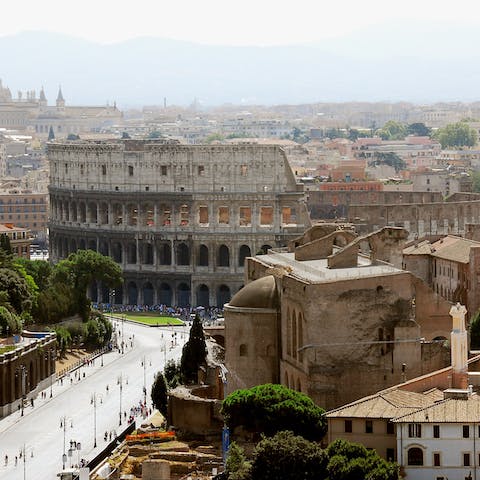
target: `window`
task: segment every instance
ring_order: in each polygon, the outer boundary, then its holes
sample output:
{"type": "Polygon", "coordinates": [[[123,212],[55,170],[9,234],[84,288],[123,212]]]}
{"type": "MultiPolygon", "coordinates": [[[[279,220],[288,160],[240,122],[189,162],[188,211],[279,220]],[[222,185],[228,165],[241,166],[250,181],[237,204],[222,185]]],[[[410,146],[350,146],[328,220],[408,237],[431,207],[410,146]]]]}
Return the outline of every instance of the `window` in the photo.
{"type": "Polygon", "coordinates": [[[440,426],[438,425],[434,425],[433,428],[433,437],[436,438],[440,438],[440,426]]]}
{"type": "Polygon", "coordinates": [[[251,208],[249,207],[240,207],[240,226],[251,226],[251,208]]]}
{"type": "Polygon", "coordinates": [[[395,452],[393,448],[387,448],[386,451],[386,457],[387,461],[393,462],[395,459],[395,452]]]}
{"type": "Polygon", "coordinates": [[[440,453],[433,453],[433,466],[434,466],[438,467],[441,466],[440,457],[440,453]]]}
{"type": "Polygon", "coordinates": [[[345,420],[344,425],[344,429],[345,433],[352,433],[352,420],[345,420]]]}
{"type": "Polygon", "coordinates": [[[80,164],[80,174],[83,175],[84,173],[84,164],[80,164]]]}
{"type": "Polygon", "coordinates": [[[65,173],[68,173],[68,165],[66,162],[64,165],[65,169],[65,173]]]}
{"type": "Polygon", "coordinates": [[[106,165],[102,165],[102,175],[106,175],[106,165]]]}
{"type": "Polygon", "coordinates": [[[240,165],[240,168],[241,176],[247,176],[248,170],[248,169],[247,165],[240,165]]]}
{"type": "Polygon", "coordinates": [[[260,225],[266,226],[274,224],[273,223],[273,207],[261,207],[260,210],[260,225]]]}
{"type": "Polygon", "coordinates": [[[395,434],[395,426],[393,422],[389,421],[387,421],[387,425],[386,430],[387,430],[387,434],[395,434]]]}
{"type": "Polygon", "coordinates": [[[184,205],[186,204],[180,206],[180,224],[181,226],[185,226],[189,224],[189,209],[188,205],[184,205]]]}
{"type": "Polygon", "coordinates": [[[218,208],[218,223],[220,224],[224,224],[228,225],[229,223],[229,207],[223,206],[218,208]]]}
{"type": "Polygon", "coordinates": [[[198,175],[200,176],[204,176],[205,174],[205,167],[203,165],[199,165],[198,168],[198,175]]]}
{"type": "Polygon", "coordinates": [[[409,466],[423,466],[424,462],[423,461],[423,453],[422,449],[417,447],[413,447],[408,450],[407,457],[407,462],[409,466]]]}
{"type": "Polygon", "coordinates": [[[166,176],[167,174],[167,166],[165,165],[161,165],[161,174],[162,176],[166,176]]]}
{"type": "Polygon", "coordinates": [[[462,428],[462,434],[463,438],[469,438],[469,425],[463,425],[462,428]]]}
{"type": "Polygon", "coordinates": [[[371,420],[366,420],[365,425],[365,433],[373,433],[373,421],[371,420]]]}
{"type": "Polygon", "coordinates": [[[239,355],[242,356],[247,356],[247,345],[245,344],[241,344],[239,348],[239,355]]]}
{"type": "Polygon", "coordinates": [[[464,453],[463,456],[463,466],[470,466],[470,453],[464,453]]]}
{"type": "Polygon", "coordinates": [[[134,167],[132,166],[128,166],[128,172],[129,176],[133,176],[134,172],[134,167]]]}
{"type": "Polygon", "coordinates": [[[421,438],[421,424],[409,424],[408,427],[408,436],[411,438],[421,438]]]}
{"type": "Polygon", "coordinates": [[[208,225],[209,221],[208,210],[208,206],[199,206],[199,224],[204,225],[208,225]]]}
{"type": "Polygon", "coordinates": [[[283,207],[282,210],[282,224],[288,225],[291,224],[296,224],[296,216],[295,209],[291,207],[283,207]]]}

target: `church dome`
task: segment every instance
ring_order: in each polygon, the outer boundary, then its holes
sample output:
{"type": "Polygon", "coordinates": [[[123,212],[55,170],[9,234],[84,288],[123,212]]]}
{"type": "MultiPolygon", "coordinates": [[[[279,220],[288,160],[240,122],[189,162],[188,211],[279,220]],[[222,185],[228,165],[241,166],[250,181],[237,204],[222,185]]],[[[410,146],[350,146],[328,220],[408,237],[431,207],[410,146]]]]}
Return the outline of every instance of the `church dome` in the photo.
{"type": "Polygon", "coordinates": [[[236,293],[231,300],[228,305],[233,307],[250,308],[276,309],[279,305],[279,301],[277,292],[275,278],[271,274],[253,281],[244,286],[241,290],[236,293]]]}

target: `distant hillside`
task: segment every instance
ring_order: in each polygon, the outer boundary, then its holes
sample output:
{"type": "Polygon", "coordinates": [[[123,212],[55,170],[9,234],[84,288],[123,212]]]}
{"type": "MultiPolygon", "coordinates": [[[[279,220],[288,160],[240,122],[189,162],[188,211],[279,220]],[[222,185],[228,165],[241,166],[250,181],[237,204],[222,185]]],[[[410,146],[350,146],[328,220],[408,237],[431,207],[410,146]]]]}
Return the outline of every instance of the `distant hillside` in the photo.
{"type": "Polygon", "coordinates": [[[45,86],[49,102],[53,103],[59,83],[69,104],[102,104],[116,100],[121,107],[163,103],[164,96],[170,104],[190,104],[195,97],[208,106],[226,103],[266,104],[347,101],[399,101],[429,102],[441,100],[456,100],[473,101],[479,99],[480,71],[478,48],[480,33],[474,28],[393,24],[368,29],[340,39],[326,41],[319,45],[274,47],[242,47],[210,46],[156,38],[139,38],[111,45],[101,45],[59,34],[30,32],[0,38],[0,77],[16,97],[16,90],[36,89],[45,86]]]}

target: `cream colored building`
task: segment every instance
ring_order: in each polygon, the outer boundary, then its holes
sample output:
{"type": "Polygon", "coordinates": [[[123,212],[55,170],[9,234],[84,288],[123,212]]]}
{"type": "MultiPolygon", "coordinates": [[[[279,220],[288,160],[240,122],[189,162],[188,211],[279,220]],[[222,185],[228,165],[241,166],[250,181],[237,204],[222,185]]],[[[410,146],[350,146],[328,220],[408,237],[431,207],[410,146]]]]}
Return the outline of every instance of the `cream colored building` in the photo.
{"type": "Polygon", "coordinates": [[[284,246],[310,225],[302,185],[296,183],[284,151],[275,145],[181,145],[176,142],[122,140],[101,142],[80,141],[49,144],[51,217],[50,226],[50,249],[52,261],[58,261],[78,249],[89,248],[111,256],[123,269],[125,282],[112,299],[108,290],[99,285],[92,293],[93,301],[138,304],[222,306],[243,286],[245,258],[275,246],[284,246]]]}

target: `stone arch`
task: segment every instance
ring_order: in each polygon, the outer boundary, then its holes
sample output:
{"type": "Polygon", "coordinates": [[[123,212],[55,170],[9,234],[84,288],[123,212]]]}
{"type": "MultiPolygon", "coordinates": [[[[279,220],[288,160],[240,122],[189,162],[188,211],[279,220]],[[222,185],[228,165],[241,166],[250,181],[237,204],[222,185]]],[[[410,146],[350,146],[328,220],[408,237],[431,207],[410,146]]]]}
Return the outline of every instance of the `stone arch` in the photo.
{"type": "Polygon", "coordinates": [[[296,389],[299,393],[300,392],[302,391],[301,383],[299,378],[297,378],[297,382],[296,389]]]}
{"type": "Polygon", "coordinates": [[[78,245],[78,249],[81,250],[85,250],[86,248],[86,243],[85,239],[81,238],[83,239],[79,239],[78,245]]]}
{"type": "Polygon", "coordinates": [[[105,256],[108,256],[109,254],[109,248],[108,243],[106,240],[102,240],[99,244],[99,253],[105,256]]]}
{"type": "Polygon", "coordinates": [[[197,287],[197,291],[196,296],[197,306],[209,307],[209,289],[207,285],[203,284],[202,284],[197,287]]]}
{"type": "Polygon", "coordinates": [[[113,260],[118,263],[122,263],[122,259],[123,255],[122,254],[122,245],[118,242],[114,242],[112,245],[111,249],[112,255],[113,260]]]}
{"type": "Polygon", "coordinates": [[[171,286],[167,283],[161,283],[159,289],[159,296],[158,300],[160,304],[170,306],[172,305],[172,291],[171,286]]]}
{"type": "Polygon", "coordinates": [[[136,243],[130,241],[127,245],[127,263],[130,264],[136,264],[137,262],[137,248],[136,243]]]}
{"type": "Polygon", "coordinates": [[[77,243],[75,239],[70,239],[69,253],[75,253],[77,250],[77,243]]]}
{"type": "Polygon", "coordinates": [[[209,264],[209,251],[207,246],[203,244],[202,243],[199,247],[198,257],[197,258],[198,266],[208,266],[209,264]]]}
{"type": "Polygon", "coordinates": [[[87,216],[89,223],[97,223],[98,220],[97,215],[97,204],[93,202],[88,202],[87,209],[87,216]]]}
{"type": "Polygon", "coordinates": [[[109,223],[109,213],[108,204],[104,202],[101,202],[99,208],[99,217],[98,219],[100,224],[104,225],[109,223]]]}
{"type": "Polygon", "coordinates": [[[121,204],[117,203],[113,205],[113,221],[114,225],[118,225],[123,224],[123,208],[121,204]]]}
{"type": "Polygon", "coordinates": [[[148,242],[143,244],[143,254],[142,263],[148,265],[153,265],[154,263],[154,258],[153,245],[148,242]]]}
{"type": "Polygon", "coordinates": [[[176,252],[176,264],[179,265],[190,265],[190,255],[189,248],[187,244],[183,242],[181,242],[177,245],[176,252]]]}
{"type": "Polygon", "coordinates": [[[251,256],[251,250],[249,246],[247,245],[241,245],[239,250],[238,261],[238,266],[240,267],[244,267],[245,260],[246,258],[251,256]]]}
{"type": "Polygon", "coordinates": [[[230,288],[226,285],[223,284],[218,287],[217,292],[217,307],[219,308],[223,308],[224,303],[228,303],[231,298],[231,293],[230,288]]]}
{"type": "Polygon", "coordinates": [[[222,244],[219,248],[218,250],[217,261],[217,265],[220,267],[229,267],[230,263],[230,253],[229,249],[226,245],[222,244]]]}
{"type": "Polygon", "coordinates": [[[153,286],[150,282],[146,282],[143,286],[143,304],[151,306],[154,305],[154,290],[153,286]]]}
{"type": "Polygon", "coordinates": [[[178,285],[177,290],[177,305],[181,307],[186,307],[190,305],[190,288],[188,284],[184,282],[183,282],[178,285]]]}
{"type": "Polygon", "coordinates": [[[88,241],[88,249],[90,250],[97,251],[97,243],[95,239],[91,239],[89,240],[88,241]]]}
{"type": "Polygon", "coordinates": [[[126,208],[127,224],[129,226],[137,226],[138,224],[138,206],[134,204],[130,203],[128,203],[126,208]]]}
{"type": "Polygon", "coordinates": [[[132,281],[130,281],[127,286],[128,304],[131,305],[136,305],[138,302],[138,288],[136,283],[132,281]]]}
{"type": "Polygon", "coordinates": [[[171,247],[170,243],[161,243],[158,247],[158,256],[159,254],[158,263],[161,265],[171,265],[172,260],[171,247]]]}
{"type": "Polygon", "coordinates": [[[68,213],[71,209],[71,221],[75,222],[78,221],[78,216],[77,203],[74,201],[73,200],[69,206],[67,203],[67,211],[68,213]]]}
{"type": "Polygon", "coordinates": [[[267,254],[268,252],[268,250],[272,249],[272,246],[268,245],[269,244],[265,244],[261,246],[260,250],[263,254],[267,254]]]}
{"type": "Polygon", "coordinates": [[[81,223],[86,223],[87,219],[87,213],[86,206],[85,202],[80,202],[79,205],[79,217],[78,221],[81,223]]]}
{"type": "Polygon", "coordinates": [[[154,205],[150,203],[146,203],[141,205],[141,224],[142,226],[153,227],[155,226],[154,205]]]}

